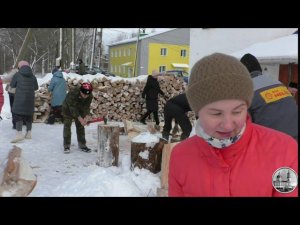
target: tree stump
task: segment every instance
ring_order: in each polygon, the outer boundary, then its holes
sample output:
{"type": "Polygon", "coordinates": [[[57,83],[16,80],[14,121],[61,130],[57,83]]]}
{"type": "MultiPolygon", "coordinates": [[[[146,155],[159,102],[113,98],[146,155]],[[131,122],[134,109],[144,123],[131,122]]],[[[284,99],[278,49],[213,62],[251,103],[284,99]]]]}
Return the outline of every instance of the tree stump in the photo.
{"type": "Polygon", "coordinates": [[[120,129],[119,126],[115,125],[104,125],[100,124],[99,126],[98,124],[98,160],[97,165],[103,167],[118,166],[119,150],[119,133],[120,129]]]}
{"type": "Polygon", "coordinates": [[[158,173],[161,169],[162,151],[165,141],[165,140],[152,135],[148,132],[146,133],[142,133],[131,140],[131,169],[133,170],[135,167],[148,169],[149,170],[153,173],[158,173]],[[148,137],[149,135],[149,138],[145,138],[146,136],[148,137]]]}

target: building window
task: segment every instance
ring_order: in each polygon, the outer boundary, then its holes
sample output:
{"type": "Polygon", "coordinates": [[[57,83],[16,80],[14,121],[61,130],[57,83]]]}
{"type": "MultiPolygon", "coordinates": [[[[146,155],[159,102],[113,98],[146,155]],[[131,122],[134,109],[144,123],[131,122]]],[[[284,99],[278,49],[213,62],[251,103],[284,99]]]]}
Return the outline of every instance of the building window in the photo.
{"type": "Polygon", "coordinates": [[[113,65],[111,65],[111,72],[114,72],[113,67],[113,65]]]}
{"type": "Polygon", "coordinates": [[[114,70],[115,73],[117,73],[117,65],[115,65],[114,70]]]}
{"type": "Polygon", "coordinates": [[[122,55],[122,52],[120,48],[119,50],[119,57],[123,56],[122,55]]]}
{"type": "Polygon", "coordinates": [[[166,70],[166,66],[160,66],[159,68],[159,72],[162,72],[166,70]]]}
{"type": "Polygon", "coordinates": [[[167,48],[161,48],[161,52],[159,53],[163,56],[166,56],[167,54],[167,48]]]}
{"type": "Polygon", "coordinates": [[[124,47],[123,55],[126,56],[126,49],[124,47]]]}
{"type": "Polygon", "coordinates": [[[181,51],[181,55],[179,56],[183,57],[186,57],[186,53],[187,53],[185,49],[182,49],[181,51]]]}
{"type": "Polygon", "coordinates": [[[129,48],[128,51],[128,56],[132,55],[131,54],[131,48],[129,48]]]}
{"type": "Polygon", "coordinates": [[[113,57],[113,51],[111,51],[111,57],[113,57]]]}

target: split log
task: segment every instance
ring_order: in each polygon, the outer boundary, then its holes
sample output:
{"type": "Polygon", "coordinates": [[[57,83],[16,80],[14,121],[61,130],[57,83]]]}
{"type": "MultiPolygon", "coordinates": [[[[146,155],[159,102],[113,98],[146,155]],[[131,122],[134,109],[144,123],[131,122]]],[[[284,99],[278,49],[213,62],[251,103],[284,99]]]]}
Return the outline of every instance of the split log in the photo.
{"type": "Polygon", "coordinates": [[[120,129],[119,126],[115,125],[104,125],[100,124],[99,126],[98,124],[98,160],[97,165],[103,167],[118,166],[119,150],[119,133],[120,129]]]}
{"type": "Polygon", "coordinates": [[[169,164],[171,153],[175,145],[179,143],[180,142],[176,142],[176,143],[165,144],[163,148],[162,158],[161,167],[161,188],[158,188],[157,191],[157,196],[163,197],[167,197],[168,195],[168,180],[169,168],[169,164]]]}
{"type": "MultiPolygon", "coordinates": [[[[141,117],[146,111],[146,103],[141,104],[141,98],[142,92],[146,83],[146,80],[136,80],[128,78],[127,79],[113,80],[106,77],[101,77],[92,79],[91,82],[93,86],[93,93],[94,97],[90,109],[91,114],[96,117],[101,117],[103,112],[110,112],[109,120],[120,121],[125,119],[135,121],[139,121],[141,117]]],[[[182,78],[177,78],[169,76],[160,76],[159,81],[160,87],[168,99],[179,94],[184,92],[185,88],[184,83],[182,78]]],[[[45,103],[50,104],[51,94],[48,90],[46,85],[42,84],[42,87],[35,94],[35,106],[38,112],[45,114],[49,107],[45,103]]],[[[84,80],[80,78],[73,78],[67,77],[68,90],[71,90],[76,87],[79,87],[84,80]]],[[[160,121],[164,121],[163,114],[163,109],[166,101],[160,94],[159,97],[158,102],[160,121]]],[[[45,117],[41,116],[33,122],[41,121],[45,117]]],[[[195,118],[192,115],[191,120],[195,118]]]]}
{"type": "Polygon", "coordinates": [[[4,164],[0,165],[0,196],[22,197],[26,197],[31,193],[35,186],[37,182],[36,174],[34,176],[32,169],[24,159],[21,153],[21,149],[14,145],[12,150],[9,152],[8,157],[4,164]]]}
{"type": "Polygon", "coordinates": [[[165,141],[162,139],[150,134],[149,132],[145,133],[142,133],[131,140],[131,167],[132,171],[135,167],[141,168],[139,169],[144,168],[149,170],[153,173],[158,173],[161,169],[162,151],[165,141]]]}

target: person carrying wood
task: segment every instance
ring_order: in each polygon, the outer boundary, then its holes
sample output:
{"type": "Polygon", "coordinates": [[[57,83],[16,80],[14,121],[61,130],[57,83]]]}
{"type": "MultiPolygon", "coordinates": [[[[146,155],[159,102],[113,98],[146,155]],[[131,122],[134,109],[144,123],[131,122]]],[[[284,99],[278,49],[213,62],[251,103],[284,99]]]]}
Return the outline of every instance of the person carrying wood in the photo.
{"type": "Polygon", "coordinates": [[[64,153],[70,153],[71,135],[71,127],[73,119],[74,119],[76,127],[77,139],[79,147],[82,151],[87,152],[91,152],[91,149],[86,146],[85,131],[84,126],[88,125],[89,115],[90,111],[90,107],[93,97],[92,92],[93,88],[91,84],[86,82],[81,84],[80,88],[75,88],[68,93],[63,103],[62,108],[63,119],[64,127],[63,131],[64,143],[63,142],[64,148],[64,153]]]}

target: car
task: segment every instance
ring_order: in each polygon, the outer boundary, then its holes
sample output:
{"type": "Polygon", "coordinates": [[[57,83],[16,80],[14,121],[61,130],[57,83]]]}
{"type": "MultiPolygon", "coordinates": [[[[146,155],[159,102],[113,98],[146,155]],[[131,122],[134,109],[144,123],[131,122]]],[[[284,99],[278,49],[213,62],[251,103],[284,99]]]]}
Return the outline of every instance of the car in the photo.
{"type": "Polygon", "coordinates": [[[184,81],[187,83],[188,83],[189,73],[185,72],[187,71],[179,70],[166,70],[168,71],[164,71],[160,73],[159,72],[159,76],[168,76],[183,77],[184,81]]]}
{"type": "MultiPolygon", "coordinates": [[[[85,66],[85,74],[89,74],[94,75],[98,73],[103,74],[105,75],[106,73],[105,71],[97,67],[92,67],[94,68],[90,69],[89,66],[85,66]]],[[[76,66],[76,73],[78,73],[79,67],[78,63],[76,66]]]]}

